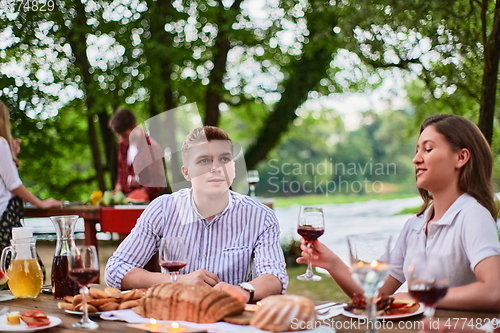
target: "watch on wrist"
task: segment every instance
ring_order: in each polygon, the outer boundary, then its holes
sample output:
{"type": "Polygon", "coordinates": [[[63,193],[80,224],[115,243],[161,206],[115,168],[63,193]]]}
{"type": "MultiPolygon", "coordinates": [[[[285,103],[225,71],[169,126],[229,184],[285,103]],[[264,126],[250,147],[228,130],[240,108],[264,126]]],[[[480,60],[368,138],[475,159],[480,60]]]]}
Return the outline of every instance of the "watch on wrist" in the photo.
{"type": "Polygon", "coordinates": [[[255,288],[250,284],[246,282],[242,282],[244,283],[240,283],[239,286],[250,294],[249,302],[253,300],[255,292],[255,288]]]}

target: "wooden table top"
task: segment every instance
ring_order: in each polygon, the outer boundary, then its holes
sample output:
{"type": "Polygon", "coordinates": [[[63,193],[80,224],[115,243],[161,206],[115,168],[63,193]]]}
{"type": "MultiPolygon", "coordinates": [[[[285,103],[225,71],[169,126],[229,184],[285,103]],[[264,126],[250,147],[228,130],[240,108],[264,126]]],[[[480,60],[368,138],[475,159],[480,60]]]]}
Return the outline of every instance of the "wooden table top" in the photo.
{"type": "MultiPolygon", "coordinates": [[[[96,330],[73,329],[72,324],[80,320],[80,316],[66,313],[57,307],[57,303],[61,301],[54,299],[52,295],[42,294],[35,299],[14,299],[1,302],[0,308],[7,306],[10,311],[19,311],[22,313],[28,310],[37,309],[44,311],[48,315],[59,317],[63,322],[59,325],[43,331],[49,333],[92,332],[117,332],[140,333],[146,332],[126,326],[126,322],[116,321],[109,321],[103,320],[98,317],[92,317],[91,319],[97,322],[101,326],[96,330]]],[[[436,317],[444,323],[448,321],[451,325],[455,324],[458,319],[463,318],[469,320],[475,327],[480,326],[487,321],[497,317],[497,313],[487,313],[441,310],[436,310],[436,317]]],[[[385,321],[385,324],[379,323],[379,333],[388,332],[417,332],[422,315],[398,320],[385,321]]],[[[334,327],[338,333],[349,332],[364,332],[366,325],[355,319],[348,318],[341,315],[332,318],[323,322],[324,326],[334,327]]],[[[9,291],[1,291],[0,295],[11,295],[9,291]]]]}

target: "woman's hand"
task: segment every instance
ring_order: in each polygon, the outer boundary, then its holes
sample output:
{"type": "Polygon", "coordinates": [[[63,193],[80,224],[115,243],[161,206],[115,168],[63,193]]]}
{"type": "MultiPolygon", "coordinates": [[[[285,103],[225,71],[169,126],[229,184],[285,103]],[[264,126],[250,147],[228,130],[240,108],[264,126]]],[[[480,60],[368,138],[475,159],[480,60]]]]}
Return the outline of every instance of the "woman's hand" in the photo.
{"type": "Polygon", "coordinates": [[[301,257],[297,258],[296,262],[300,264],[308,264],[308,259],[312,254],[312,265],[316,267],[327,269],[329,271],[334,269],[334,264],[336,259],[339,257],[325,245],[317,240],[312,243],[312,247],[309,247],[307,242],[302,238],[300,239],[301,245],[301,257]]]}
{"type": "Polygon", "coordinates": [[[46,209],[54,207],[61,207],[62,202],[52,198],[48,198],[50,199],[42,200],[41,201],[39,205],[37,206],[42,209],[46,209]]]}
{"type": "Polygon", "coordinates": [[[20,146],[21,140],[19,139],[12,139],[10,146],[12,153],[14,157],[18,157],[17,156],[20,152],[20,146]]]}

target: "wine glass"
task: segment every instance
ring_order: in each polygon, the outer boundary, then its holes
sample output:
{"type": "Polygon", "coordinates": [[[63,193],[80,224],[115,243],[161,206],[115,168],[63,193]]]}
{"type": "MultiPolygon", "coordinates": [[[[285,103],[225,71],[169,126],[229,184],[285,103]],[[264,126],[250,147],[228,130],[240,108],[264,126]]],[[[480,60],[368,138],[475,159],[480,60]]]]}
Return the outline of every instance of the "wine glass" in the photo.
{"type": "Polygon", "coordinates": [[[259,181],[260,180],[258,170],[248,170],[247,173],[247,179],[250,189],[250,196],[255,197],[255,189],[256,185],[259,181]]]}
{"type": "Polygon", "coordinates": [[[446,296],[449,286],[449,281],[448,270],[444,258],[438,255],[427,255],[423,253],[419,253],[410,259],[410,263],[407,268],[408,290],[411,297],[424,304],[424,316],[431,319],[434,315],[437,302],[446,296]]]}
{"type": "Polygon", "coordinates": [[[161,239],[160,250],[160,266],[166,269],[170,274],[172,282],[176,282],[178,274],[180,269],[184,268],[187,264],[187,260],[186,253],[187,253],[186,244],[184,239],[180,237],[165,237],[161,239]]]}
{"type": "MultiPolygon", "coordinates": [[[[302,206],[299,213],[297,231],[304,239],[308,247],[312,248],[313,247],[312,243],[324,233],[324,218],[323,209],[319,207],[302,206]]],[[[308,281],[317,281],[322,280],[320,276],[314,274],[312,268],[312,256],[309,256],[307,269],[305,273],[301,275],[297,276],[297,279],[308,281]]]]}
{"type": "Polygon", "coordinates": [[[389,268],[390,245],[391,237],[392,236],[380,233],[367,233],[347,236],[352,274],[354,279],[358,282],[363,289],[366,300],[367,332],[371,333],[376,332],[376,305],[373,301],[378,289],[383,283],[387,275],[389,268]]]}
{"type": "Polygon", "coordinates": [[[82,304],[83,316],[80,322],[73,324],[72,327],[95,329],[100,326],[95,322],[90,320],[88,316],[88,310],[86,296],[88,293],[88,285],[97,280],[100,274],[99,271],[99,260],[95,246],[77,246],[71,249],[71,253],[69,257],[69,267],[68,276],[80,286],[80,291],[82,298],[82,304]]]}

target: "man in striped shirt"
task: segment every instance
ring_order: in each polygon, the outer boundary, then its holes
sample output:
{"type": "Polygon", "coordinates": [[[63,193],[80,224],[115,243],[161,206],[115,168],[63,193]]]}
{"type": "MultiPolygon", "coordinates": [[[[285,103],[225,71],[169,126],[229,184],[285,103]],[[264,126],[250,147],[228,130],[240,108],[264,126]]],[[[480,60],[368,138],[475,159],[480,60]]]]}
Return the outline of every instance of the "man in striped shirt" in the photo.
{"type": "Polygon", "coordinates": [[[227,291],[246,302],[259,300],[269,295],[284,293],[288,282],[283,253],[280,246],[279,237],[280,232],[277,218],[272,210],[249,197],[234,192],[229,189],[235,176],[235,167],[233,159],[233,145],[226,132],[216,127],[205,126],[193,130],[183,143],[182,152],[183,165],[182,170],[185,179],[191,182],[191,188],[180,190],[170,195],[160,196],[149,204],[128,237],[122,242],[108,262],[106,268],[106,281],[108,285],[124,289],[145,288],[158,283],[172,281],[168,274],[148,272],[142,268],[159,248],[161,237],[182,237],[188,247],[187,259],[188,265],[179,271],[178,282],[208,286],[227,291]]]}

